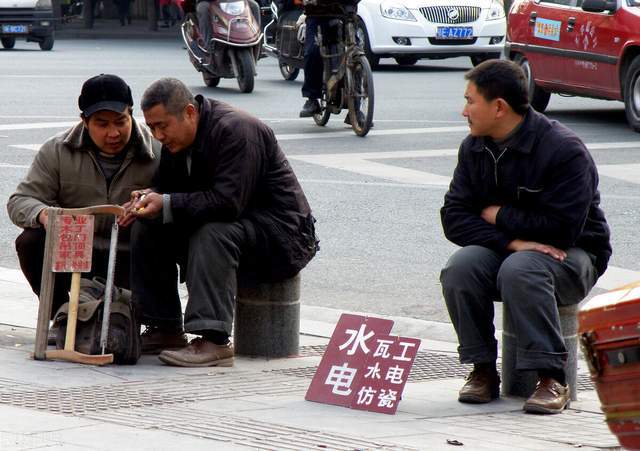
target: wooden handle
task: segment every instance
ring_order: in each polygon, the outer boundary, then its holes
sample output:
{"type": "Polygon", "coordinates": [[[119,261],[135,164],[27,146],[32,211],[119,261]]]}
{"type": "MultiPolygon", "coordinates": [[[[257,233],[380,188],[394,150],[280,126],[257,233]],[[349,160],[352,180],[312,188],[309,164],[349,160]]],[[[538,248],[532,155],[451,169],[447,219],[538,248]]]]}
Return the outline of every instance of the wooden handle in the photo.
{"type": "Polygon", "coordinates": [[[125,214],[125,210],[123,207],[116,205],[97,205],[99,206],[94,206],[79,208],[65,208],[61,209],[61,214],[68,215],[84,215],[107,214],[113,214],[118,216],[122,216],[125,214]]]}
{"type": "Polygon", "coordinates": [[[74,351],[75,349],[76,328],[78,311],[80,285],[81,273],[75,271],[72,275],[69,304],[68,306],[67,327],[66,332],[65,345],[64,349],[67,351],[74,351]]]}

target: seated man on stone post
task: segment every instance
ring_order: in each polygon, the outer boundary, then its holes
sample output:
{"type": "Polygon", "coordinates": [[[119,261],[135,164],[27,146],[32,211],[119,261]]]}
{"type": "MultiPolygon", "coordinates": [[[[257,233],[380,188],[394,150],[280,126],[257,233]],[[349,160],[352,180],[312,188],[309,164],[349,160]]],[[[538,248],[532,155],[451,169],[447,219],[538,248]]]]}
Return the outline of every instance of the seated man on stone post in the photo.
{"type": "Polygon", "coordinates": [[[570,391],[565,379],[565,366],[568,354],[560,329],[558,305],[573,305],[584,299],[606,269],[611,253],[609,228],[599,204],[598,175],[593,159],[583,143],[571,130],[535,111],[528,104],[527,81],[523,72],[515,63],[503,60],[490,60],[479,65],[465,75],[467,82],[463,115],[468,121],[470,132],[460,146],[457,165],[441,211],[444,233],[449,240],[461,247],[450,258],[440,275],[445,301],[458,337],[460,362],[475,365],[459,395],[459,402],[480,403],[489,402],[499,396],[499,377],[496,370],[497,344],[494,334],[494,301],[501,300],[513,319],[517,345],[515,366],[519,370],[536,371],[539,381],[534,392],[524,405],[524,411],[538,413],[559,413],[569,405],[570,391]]]}
{"type": "MultiPolygon", "coordinates": [[[[148,186],[159,162],[159,146],[154,154],[153,139],[149,131],[139,125],[132,116],[133,100],[130,88],[119,76],[108,74],[101,74],[84,81],[78,101],[81,121],[69,129],[56,135],[45,142],[36,155],[25,178],[10,197],[7,206],[9,215],[14,224],[24,229],[15,242],[21,269],[34,292],[39,296],[42,272],[47,221],[47,207],[75,208],[108,204],[126,204],[130,199],[131,190],[148,186]]],[[[95,217],[94,244],[91,273],[83,276],[88,277],[95,275],[106,276],[112,217],[102,215],[95,217]]],[[[119,237],[115,284],[120,287],[129,288],[129,230],[123,230],[119,237]]],[[[68,300],[70,274],[60,273],[56,275],[51,316],[68,300]]]]}
{"type": "Polygon", "coordinates": [[[133,212],[138,218],[132,230],[132,297],[141,315],[140,322],[148,326],[142,336],[143,353],[160,353],[159,358],[167,364],[179,366],[228,366],[233,364],[234,350],[230,343],[239,266],[257,280],[278,281],[293,277],[312,259],[317,249],[313,217],[306,198],[271,129],[259,120],[225,103],[193,95],[180,80],[164,77],[149,86],[143,96],[141,105],[146,122],[155,137],[163,144],[160,164],[152,189],[131,193],[136,201],[133,212]],[[178,277],[177,264],[189,295],[183,320],[177,285],[178,277]],[[184,331],[199,336],[187,345],[184,331]]]}

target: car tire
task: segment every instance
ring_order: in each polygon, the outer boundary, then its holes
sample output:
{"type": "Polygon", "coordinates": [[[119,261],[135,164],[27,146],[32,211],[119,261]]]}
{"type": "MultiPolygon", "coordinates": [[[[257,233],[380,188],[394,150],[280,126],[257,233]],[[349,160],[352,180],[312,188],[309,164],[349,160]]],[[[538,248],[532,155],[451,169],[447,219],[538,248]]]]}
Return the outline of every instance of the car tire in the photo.
{"type": "Polygon", "coordinates": [[[46,37],[41,41],[39,42],[39,46],[41,50],[45,51],[49,51],[52,50],[54,43],[54,39],[53,35],[51,35],[46,37]]]}
{"type": "Polygon", "coordinates": [[[363,42],[363,48],[371,69],[374,70],[379,67],[380,57],[372,53],[369,40],[367,28],[362,19],[358,19],[356,34],[358,39],[363,42]]]}
{"type": "Polygon", "coordinates": [[[529,93],[529,103],[537,112],[543,113],[547,108],[550,98],[550,93],[537,85],[536,84],[532,74],[530,65],[526,57],[518,54],[514,60],[522,69],[527,80],[529,93]]]}
{"type": "Polygon", "coordinates": [[[628,69],[626,73],[626,77],[624,83],[624,97],[625,111],[628,123],[635,132],[640,132],[640,57],[635,57],[628,69]]]}
{"type": "Polygon", "coordinates": [[[485,54],[479,54],[470,56],[470,59],[474,67],[485,61],[492,59],[500,59],[500,53],[487,53],[485,54]]]}
{"type": "Polygon", "coordinates": [[[14,48],[16,40],[14,37],[5,37],[0,39],[3,47],[6,49],[10,49],[14,48]]]}
{"type": "Polygon", "coordinates": [[[410,66],[415,65],[418,61],[420,59],[413,57],[395,57],[394,59],[396,60],[397,64],[401,65],[410,66]]]}

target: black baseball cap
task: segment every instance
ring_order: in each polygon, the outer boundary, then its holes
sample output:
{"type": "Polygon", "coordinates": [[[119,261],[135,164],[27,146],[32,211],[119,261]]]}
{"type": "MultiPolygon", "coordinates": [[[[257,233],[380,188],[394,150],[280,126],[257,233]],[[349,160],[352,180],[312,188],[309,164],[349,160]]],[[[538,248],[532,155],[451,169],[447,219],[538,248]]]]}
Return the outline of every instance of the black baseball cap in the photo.
{"type": "Polygon", "coordinates": [[[84,117],[87,118],[97,111],[106,110],[122,113],[128,107],[133,107],[133,101],[130,87],[120,77],[110,74],[100,74],[85,81],[82,87],[81,93],[78,100],[79,107],[84,117]]]}

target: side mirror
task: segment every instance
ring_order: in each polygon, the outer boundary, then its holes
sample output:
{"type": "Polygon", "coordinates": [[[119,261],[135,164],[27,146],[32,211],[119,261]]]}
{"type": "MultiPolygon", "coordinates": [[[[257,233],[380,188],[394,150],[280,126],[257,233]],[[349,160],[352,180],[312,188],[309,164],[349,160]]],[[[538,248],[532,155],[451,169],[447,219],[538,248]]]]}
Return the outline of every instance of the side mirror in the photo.
{"type": "Polygon", "coordinates": [[[606,12],[604,11],[614,12],[618,9],[617,0],[583,0],[582,5],[582,10],[589,12],[606,12]]]}

